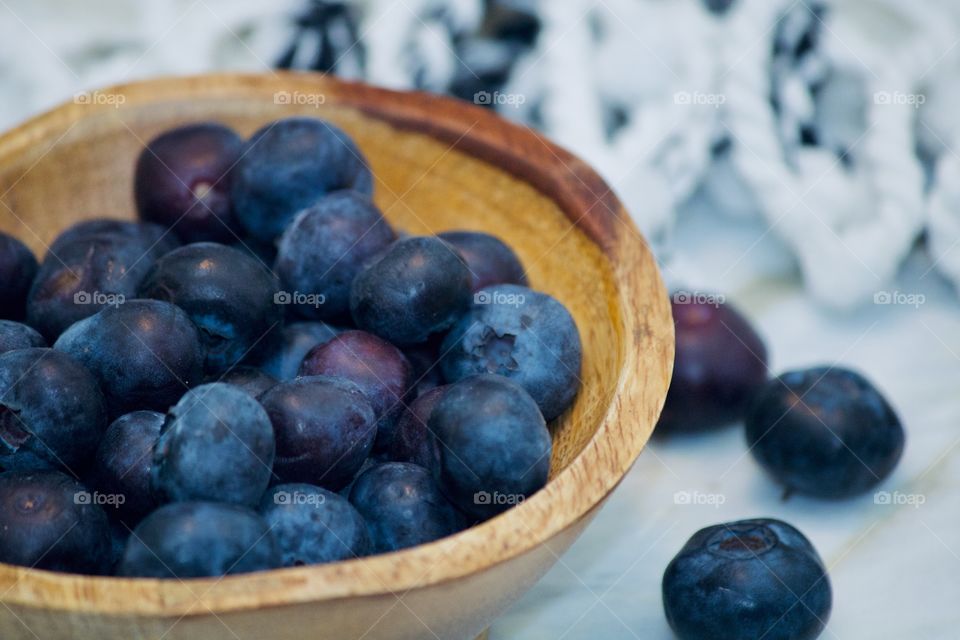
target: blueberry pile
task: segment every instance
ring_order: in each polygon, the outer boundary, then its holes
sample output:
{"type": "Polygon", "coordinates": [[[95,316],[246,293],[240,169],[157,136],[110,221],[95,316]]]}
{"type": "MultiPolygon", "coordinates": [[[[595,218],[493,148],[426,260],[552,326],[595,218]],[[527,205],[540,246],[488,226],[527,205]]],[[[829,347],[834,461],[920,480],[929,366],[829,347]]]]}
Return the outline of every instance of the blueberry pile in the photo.
{"type": "Polygon", "coordinates": [[[214,576],[343,560],[428,543],[494,517],[540,490],[548,479],[552,446],[547,424],[571,406],[580,384],[581,342],[573,318],[559,301],[528,288],[526,273],[515,252],[495,236],[467,230],[420,237],[397,233],[371,199],[375,179],[359,148],[344,132],[322,119],[292,118],[269,123],[247,140],[220,123],[199,123],[164,132],[144,148],[136,164],[133,188],[139,221],[91,220],[70,227],[54,241],[40,264],[22,242],[0,235],[0,561],[67,572],[167,578],[214,576]]]}

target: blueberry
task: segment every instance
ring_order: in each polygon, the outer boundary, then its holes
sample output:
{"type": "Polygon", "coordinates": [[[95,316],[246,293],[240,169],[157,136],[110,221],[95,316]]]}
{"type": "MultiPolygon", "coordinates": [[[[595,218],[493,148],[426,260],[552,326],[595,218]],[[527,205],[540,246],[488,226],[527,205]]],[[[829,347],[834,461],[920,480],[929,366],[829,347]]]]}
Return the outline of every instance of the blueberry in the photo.
{"type": "Polygon", "coordinates": [[[101,493],[124,496],[123,500],[119,507],[121,518],[132,525],[158,506],[151,488],[151,474],[153,458],[153,450],[165,418],[164,414],[152,411],[137,411],[122,416],[113,422],[107,429],[96,453],[94,466],[95,486],[101,493]]]}
{"type": "Polygon", "coordinates": [[[328,122],[318,119],[298,117],[279,120],[264,126],[247,142],[232,175],[231,196],[237,218],[248,234],[263,241],[271,241],[280,235],[298,212],[313,205],[323,196],[332,191],[351,189],[368,196],[373,193],[373,178],[367,163],[355,144],[346,133],[328,122]]]}
{"type": "Polygon", "coordinates": [[[250,366],[238,366],[232,368],[226,373],[218,377],[209,379],[208,382],[220,382],[233,385],[241,389],[254,398],[257,398],[279,382],[272,376],[260,369],[250,366]]]}
{"type": "Polygon", "coordinates": [[[298,322],[285,325],[279,333],[272,349],[257,362],[257,366],[279,380],[292,380],[297,376],[301,363],[308,352],[317,345],[328,342],[342,331],[321,322],[298,322]]]}
{"type": "Polygon", "coordinates": [[[331,562],[367,555],[372,548],[366,521],[347,499],[337,494],[311,484],[295,483],[275,486],[263,496],[259,510],[269,526],[281,550],[283,566],[298,566],[331,562]]]}
{"type": "Polygon", "coordinates": [[[466,231],[451,231],[438,234],[439,238],[451,244],[463,258],[471,274],[472,290],[476,291],[495,284],[516,284],[525,286],[528,284],[524,267],[512,249],[497,237],[486,233],[466,231]]]}
{"type": "Polygon", "coordinates": [[[699,431],[720,427],[742,419],[750,401],[767,380],[767,351],[763,341],[746,318],[730,305],[685,300],[678,294],[673,297],[672,308],[675,326],[675,355],[672,378],[663,410],[656,429],[658,435],[699,431]]]}
{"type": "Polygon", "coordinates": [[[140,409],[163,411],[178,400],[187,389],[202,379],[202,353],[198,331],[184,311],[169,303],[153,300],[130,300],[117,307],[108,307],[70,327],[57,341],[53,347],[74,357],[86,366],[98,380],[106,398],[111,416],[115,417],[140,409]]]}
{"type": "Polygon", "coordinates": [[[734,3],[734,0],[703,0],[705,7],[712,13],[716,15],[721,16],[728,12],[734,3]]]}
{"type": "Polygon", "coordinates": [[[50,246],[45,261],[71,244],[104,237],[113,237],[127,240],[143,248],[156,258],[180,246],[178,239],[161,225],[150,223],[108,218],[95,218],[78,222],[61,232],[50,246]]]}
{"type": "Polygon", "coordinates": [[[367,197],[352,191],[340,191],[321,198],[311,207],[299,213],[284,233],[279,243],[276,270],[284,290],[308,296],[305,303],[296,304],[295,309],[303,318],[337,320],[350,317],[350,285],[364,265],[396,239],[396,235],[379,210],[367,197]]]}
{"type": "Polygon", "coordinates": [[[549,472],[552,442],[544,420],[535,402],[523,388],[504,377],[485,374],[469,378],[449,386],[434,408],[428,423],[429,430],[437,437],[439,455],[438,476],[441,487],[455,505],[468,514],[483,519],[488,519],[523,501],[546,484],[549,472]]]}
{"type": "Polygon", "coordinates": [[[522,386],[536,401],[546,421],[556,418],[573,402],[580,385],[581,356],[581,342],[575,322],[564,306],[549,295],[516,285],[499,285],[477,291],[473,307],[458,322],[446,337],[441,350],[445,354],[441,364],[447,382],[455,382],[471,375],[487,373],[505,376],[522,386]]]}
{"type": "Polygon", "coordinates": [[[204,502],[186,502],[163,506],[149,515],[136,527],[127,544],[117,574],[124,576],[171,578],[215,577],[278,568],[281,562],[280,550],[265,520],[253,510],[233,505],[204,502]]]}
{"type": "Polygon", "coordinates": [[[385,456],[390,460],[402,462],[411,462],[432,470],[439,468],[439,452],[435,436],[428,426],[430,418],[437,404],[446,391],[447,386],[440,386],[429,390],[420,395],[404,410],[396,424],[392,441],[385,446],[385,456]]]}
{"type": "Polygon", "coordinates": [[[0,475],[0,530],[4,531],[0,539],[0,562],[48,570],[92,574],[106,573],[110,566],[110,533],[108,519],[102,508],[93,502],[90,492],[81,484],[65,474],[55,471],[8,471],[0,475]]]}
{"type": "Polygon", "coordinates": [[[229,128],[217,123],[197,123],[169,130],[151,141],[140,154],[136,167],[134,181],[134,196],[140,218],[170,228],[185,242],[216,241],[221,242],[232,241],[236,236],[234,230],[235,224],[230,196],[230,170],[239,159],[243,146],[243,140],[229,128]]]}
{"type": "Polygon", "coordinates": [[[412,369],[402,352],[391,344],[371,334],[360,331],[347,331],[326,342],[315,347],[305,357],[300,369],[300,376],[326,375],[343,377],[355,383],[368,398],[378,421],[377,448],[382,448],[392,437],[393,429],[412,381],[412,369]]]}
{"type": "Polygon", "coordinates": [[[268,334],[282,322],[281,308],[274,300],[279,288],[276,277],[260,262],[236,249],[215,243],[198,243],[188,245],[167,254],[155,264],[140,288],[141,296],[170,302],[184,309],[199,329],[205,352],[205,371],[212,374],[224,372],[250,354],[260,344],[269,345],[268,334]]]}
{"type": "Polygon", "coordinates": [[[426,341],[431,334],[446,330],[469,308],[471,297],[471,276],[463,259],[452,246],[435,237],[410,237],[396,242],[356,276],[351,289],[350,306],[353,319],[358,327],[399,345],[409,345],[426,341]]]}
{"type": "Polygon", "coordinates": [[[19,349],[36,348],[42,348],[48,346],[44,338],[34,329],[24,324],[10,320],[0,320],[0,354],[10,351],[19,349]]]}
{"type": "Polygon", "coordinates": [[[12,351],[0,355],[0,466],[4,469],[38,469],[62,467],[78,471],[88,464],[107,425],[107,414],[104,398],[94,376],[76,360],[68,355],[51,349],[32,348],[12,351]]]}
{"type": "Polygon", "coordinates": [[[154,451],[152,477],[152,486],[155,492],[166,501],[213,501],[256,506],[270,481],[276,446],[270,419],[262,406],[244,391],[229,384],[215,383],[202,385],[191,390],[169,412],[154,451]]]}
{"type": "Polygon", "coordinates": [[[269,417],[276,435],[277,453],[274,469],[275,475],[283,482],[308,482],[335,490],[342,488],[353,478],[369,455],[377,432],[375,413],[367,397],[357,385],[343,378],[323,376],[309,376],[278,384],[263,395],[260,400],[269,417]]]}
{"type": "Polygon", "coordinates": [[[27,296],[30,286],[36,275],[38,268],[37,260],[33,253],[21,242],[17,239],[4,233],[0,232],[0,319],[22,320],[25,315],[25,309],[27,296]]]}
{"type": "Polygon", "coordinates": [[[374,549],[378,553],[389,552],[433,541],[453,534],[465,528],[465,519],[447,499],[440,490],[429,471],[415,464],[396,462],[390,462],[371,467],[356,480],[350,492],[350,501],[367,521],[374,549]]]}
{"type": "Polygon", "coordinates": [[[788,372],[769,382],[758,394],[746,418],[746,435],[750,450],[762,467],[788,490],[825,498],[843,498],[863,493],[878,484],[892,472],[901,457],[905,441],[904,430],[896,413],[879,391],[859,373],[839,368],[818,367],[788,372]]]}
{"type": "Polygon", "coordinates": [[[71,325],[107,307],[120,305],[126,300],[136,297],[138,287],[166,245],[152,229],[143,230],[133,223],[118,227],[118,221],[105,220],[72,229],[67,237],[72,239],[55,242],[43,263],[29,293],[27,308],[27,322],[52,341],[71,325]]]}
{"type": "Polygon", "coordinates": [[[831,610],[831,588],[823,563],[806,537],[789,524],[774,519],[752,519],[707,527],[695,533],[668,566],[663,576],[662,591],[665,614],[670,626],[681,640],[699,640],[705,638],[716,640],[811,640],[819,636],[825,626],[831,610]]]}

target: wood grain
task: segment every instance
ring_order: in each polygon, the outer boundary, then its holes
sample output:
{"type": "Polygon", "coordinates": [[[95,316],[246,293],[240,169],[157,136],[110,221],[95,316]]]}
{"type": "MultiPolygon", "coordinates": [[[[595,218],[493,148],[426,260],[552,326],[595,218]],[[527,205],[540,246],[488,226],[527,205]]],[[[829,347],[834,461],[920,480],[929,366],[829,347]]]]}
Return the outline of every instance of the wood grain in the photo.
{"type": "Polygon", "coordinates": [[[134,161],[145,141],[167,128],[188,122],[218,119],[248,134],[272,119],[297,114],[328,118],[355,137],[376,174],[376,200],[391,221],[413,233],[432,233],[456,227],[496,233],[515,248],[527,267],[532,285],[557,297],[569,308],[579,327],[584,347],[583,386],[574,406],[555,423],[551,479],[546,488],[518,507],[482,525],[452,537],[406,551],[325,566],[294,568],[215,580],[165,581],[81,577],[0,565],[0,638],[169,638],[331,638],[472,638],[537,581],[573,542],[640,453],[662,408],[672,366],[673,328],[666,293],[646,244],[609,187],[581,161],[529,130],[505,122],[488,111],[458,101],[417,93],[397,93],[311,74],[219,75],[161,79],[103,90],[88,104],[69,103],[0,137],[0,229],[20,236],[40,254],[61,229],[77,220],[105,216],[132,218],[131,181],[134,161]]]}

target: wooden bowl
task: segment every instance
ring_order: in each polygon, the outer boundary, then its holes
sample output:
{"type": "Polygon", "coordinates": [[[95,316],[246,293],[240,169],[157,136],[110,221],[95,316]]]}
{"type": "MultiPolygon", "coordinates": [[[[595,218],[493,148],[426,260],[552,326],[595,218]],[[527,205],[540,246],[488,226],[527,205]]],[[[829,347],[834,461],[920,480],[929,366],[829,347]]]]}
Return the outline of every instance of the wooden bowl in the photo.
{"type": "Polygon", "coordinates": [[[327,565],[293,568],[218,579],[166,580],[89,577],[0,565],[0,639],[235,639],[473,638],[536,582],[580,534],[637,457],[651,433],[666,394],[673,358],[673,329],[668,300],[655,263],[640,234],[608,186],[586,164],[529,130],[506,122],[489,111],[458,101],[419,93],[398,93],[312,74],[218,75],[153,80],[86,94],[0,137],[0,228],[25,240],[40,256],[59,231],[78,220],[104,216],[133,218],[132,177],[135,159],[146,141],[168,128],[195,121],[219,120],[247,135],[272,119],[299,114],[327,118],[351,133],[369,160],[376,177],[376,200],[393,224],[420,235],[459,227],[497,234],[514,247],[529,270],[531,285],[560,299],[574,315],[583,341],[582,387],[574,407],[553,424],[554,444],[549,485],[521,505],[481,525],[446,539],[400,552],[327,565]]]}

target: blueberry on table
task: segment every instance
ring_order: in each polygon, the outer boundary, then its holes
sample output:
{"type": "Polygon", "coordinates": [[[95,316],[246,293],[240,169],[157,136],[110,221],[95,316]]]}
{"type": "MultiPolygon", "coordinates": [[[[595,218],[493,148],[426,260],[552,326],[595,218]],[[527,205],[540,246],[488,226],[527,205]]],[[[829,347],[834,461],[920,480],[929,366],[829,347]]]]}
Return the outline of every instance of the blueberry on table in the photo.
{"type": "Polygon", "coordinates": [[[574,319],[562,304],[548,295],[517,285],[496,285],[476,292],[473,306],[450,331],[441,347],[443,372],[447,382],[456,382],[472,375],[488,373],[507,377],[524,388],[535,400],[546,420],[553,420],[571,405],[579,389],[582,354],[580,337],[574,319]]]}
{"type": "Polygon", "coordinates": [[[103,494],[123,495],[122,504],[118,505],[120,518],[132,526],[159,505],[151,489],[151,478],[154,447],[165,419],[165,414],[152,411],[137,411],[122,416],[113,422],[107,429],[97,449],[93,470],[95,487],[103,494]]]}
{"type": "Polygon", "coordinates": [[[72,324],[90,316],[103,308],[119,306],[129,299],[135,298],[139,285],[158,257],[170,246],[162,237],[163,230],[156,226],[110,220],[94,220],[71,228],[51,247],[30,290],[27,305],[27,322],[52,342],[72,324]]]}
{"type": "Polygon", "coordinates": [[[788,490],[823,498],[844,498],[864,493],[879,483],[891,473],[901,457],[905,442],[905,434],[897,414],[879,391],[858,372],[834,367],[816,367],[810,369],[790,371],[769,382],[758,394],[746,418],[746,437],[750,450],[763,468],[788,490]]]}
{"type": "Polygon", "coordinates": [[[117,307],[108,307],[72,326],[60,336],[53,347],[74,357],[88,368],[98,380],[107,400],[110,415],[115,418],[135,410],[165,411],[180,398],[187,389],[202,380],[203,354],[197,329],[183,310],[169,303],[156,300],[130,300],[117,307]]]}
{"type": "Polygon", "coordinates": [[[294,309],[301,316],[308,319],[337,320],[350,317],[350,288],[354,279],[367,262],[396,240],[396,234],[370,199],[353,191],[341,191],[324,196],[309,208],[299,212],[281,238],[275,268],[284,291],[297,293],[303,302],[294,301],[294,309]]]}
{"type": "Polygon", "coordinates": [[[342,331],[322,322],[295,322],[284,326],[278,334],[272,348],[262,355],[261,359],[256,363],[258,367],[278,380],[291,380],[297,377],[300,366],[308,352],[316,346],[332,339],[342,331]]]}
{"type": "Polygon", "coordinates": [[[350,309],[356,325],[397,345],[409,345],[424,342],[433,334],[448,329],[469,307],[472,296],[471,276],[464,260],[451,245],[435,237],[410,237],[396,242],[358,274],[353,282],[350,297],[350,309]]]}
{"type": "Polygon", "coordinates": [[[280,287],[276,277],[258,260],[236,249],[216,243],[195,243],[169,253],[159,260],[147,275],[139,290],[141,296],[170,302],[183,309],[199,329],[205,353],[205,369],[208,374],[222,373],[252,354],[258,345],[269,345],[268,334],[282,323],[282,309],[276,298],[280,287]]]}
{"type": "Polygon", "coordinates": [[[549,471],[552,443],[544,420],[535,402],[523,388],[504,377],[486,374],[468,378],[448,387],[433,409],[428,422],[429,430],[436,436],[439,455],[438,475],[440,486],[455,505],[468,514],[481,519],[488,519],[525,500],[546,484],[549,471]]]}
{"type": "Polygon", "coordinates": [[[246,144],[232,174],[231,198],[238,221],[251,237],[268,242],[281,235],[294,216],[330,192],[348,189],[369,196],[373,193],[373,177],[366,161],[353,141],[344,131],[324,120],[296,116],[272,122],[256,132],[246,144]]]}
{"type": "Polygon", "coordinates": [[[103,574],[109,571],[111,563],[109,522],[104,510],[92,500],[90,490],[72,478],[58,471],[21,471],[0,472],[0,562],[48,570],[88,574],[103,574]]]}
{"type": "Polygon", "coordinates": [[[415,464],[396,462],[390,462],[371,467],[356,480],[350,492],[349,500],[368,523],[374,550],[379,553],[394,551],[433,541],[458,532],[466,527],[465,518],[445,497],[428,470],[415,464]]]}
{"type": "Polygon", "coordinates": [[[88,464],[107,426],[106,403],[94,375],[75,359],[64,353],[50,349],[33,348],[13,351],[0,355],[0,469],[42,469],[62,467],[72,472],[78,472],[88,464]]]}
{"type": "Polygon", "coordinates": [[[283,567],[298,566],[331,562],[365,556],[371,552],[371,543],[366,521],[346,498],[317,486],[303,483],[289,483],[275,486],[266,493],[260,503],[259,511],[267,523],[281,550],[283,567]]]}
{"type": "Polygon", "coordinates": [[[185,242],[215,241],[230,242],[236,237],[233,211],[230,193],[230,170],[239,159],[244,142],[232,129],[217,123],[197,123],[170,130],[153,139],[142,151],[137,162],[134,180],[134,197],[140,218],[170,229],[185,242]]]}
{"type": "Polygon", "coordinates": [[[744,316],[731,305],[708,302],[686,301],[679,295],[674,295],[672,309],[675,327],[675,354],[672,378],[663,410],[656,429],[658,435],[706,430],[723,426],[742,419],[750,401],[767,380],[767,351],[762,339],[744,316]]]}
{"type": "Polygon", "coordinates": [[[162,502],[212,501],[230,503],[253,507],[257,505],[271,478],[276,446],[270,419],[262,406],[242,389],[225,383],[212,383],[199,386],[189,391],[169,412],[154,450],[151,487],[162,502]]]}
{"type": "Polygon", "coordinates": [[[15,321],[9,320],[0,320],[0,354],[14,350],[32,348],[42,348],[48,346],[43,336],[31,327],[15,321]]]}
{"type": "Polygon", "coordinates": [[[7,234],[0,232],[0,318],[15,320],[20,320],[24,318],[27,295],[38,270],[38,262],[33,253],[19,240],[7,234]]]}
{"type": "Polygon", "coordinates": [[[332,339],[311,349],[304,359],[299,372],[301,376],[338,376],[354,382],[368,398],[378,421],[377,448],[382,448],[392,437],[393,427],[403,407],[403,403],[412,382],[412,369],[402,352],[393,345],[369,333],[361,331],[346,331],[332,339]]]}
{"type": "Polygon", "coordinates": [[[344,378],[321,376],[309,376],[278,384],[266,392],[260,399],[272,424],[276,437],[276,459],[274,463],[274,475],[284,482],[307,482],[334,490],[342,488],[355,476],[370,453],[377,433],[376,416],[368,398],[356,384],[344,378]]]}
{"type": "Polygon", "coordinates": [[[681,640],[756,640],[760,638],[772,640],[811,640],[820,635],[830,615],[832,602],[831,588],[822,560],[805,536],[789,524],[774,519],[752,519],[707,527],[695,533],[667,567],[662,580],[662,596],[667,621],[681,640]]]}
{"type": "Polygon", "coordinates": [[[528,284],[524,267],[512,249],[496,236],[480,232],[466,231],[450,231],[437,234],[439,238],[454,246],[464,260],[471,275],[472,290],[477,291],[493,284],[516,284],[525,286],[528,284]]]}
{"type": "Polygon", "coordinates": [[[396,424],[392,440],[386,445],[383,454],[386,459],[393,461],[415,463],[432,471],[439,467],[439,452],[435,435],[429,428],[429,421],[435,407],[446,391],[447,386],[440,386],[429,390],[417,397],[410,405],[405,407],[396,424]]]}
{"type": "Polygon", "coordinates": [[[260,369],[252,366],[238,366],[231,369],[223,375],[210,378],[207,382],[220,382],[233,385],[241,389],[254,398],[258,398],[265,392],[277,384],[278,380],[260,369]]]}
{"type": "Polygon", "coordinates": [[[128,541],[117,571],[118,575],[132,577],[173,578],[216,577],[278,568],[281,563],[280,549],[265,520],[253,510],[235,505],[205,502],[183,502],[163,506],[146,517],[135,529],[128,541]]]}

